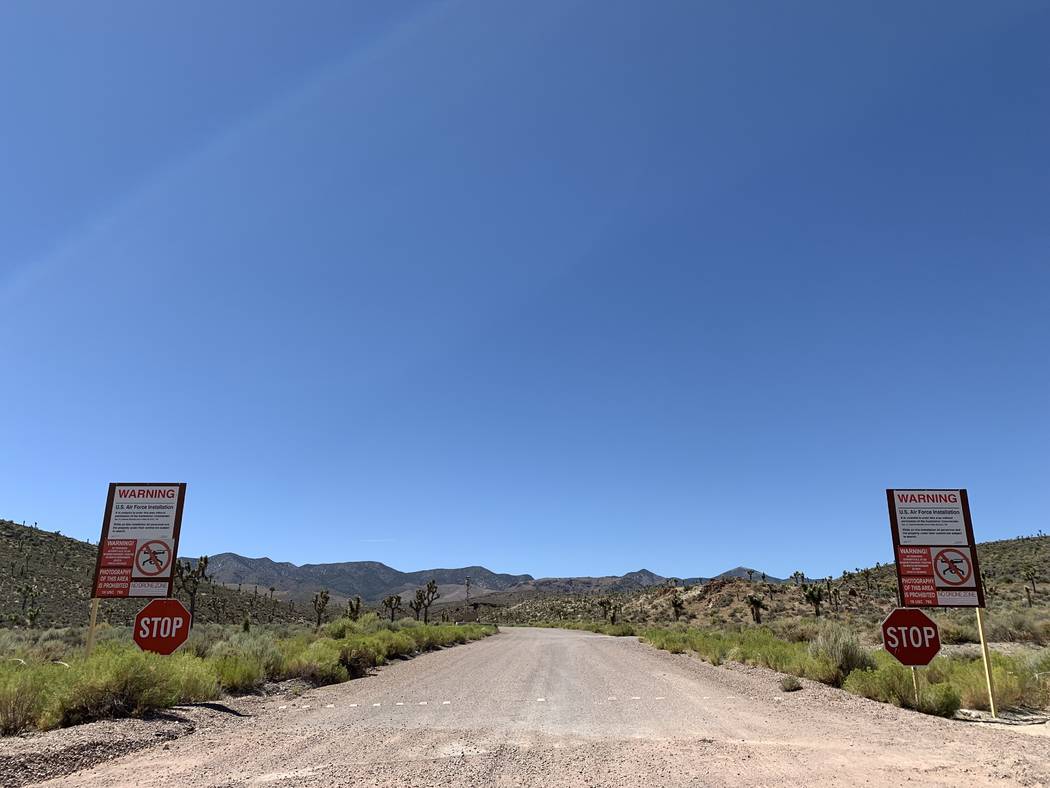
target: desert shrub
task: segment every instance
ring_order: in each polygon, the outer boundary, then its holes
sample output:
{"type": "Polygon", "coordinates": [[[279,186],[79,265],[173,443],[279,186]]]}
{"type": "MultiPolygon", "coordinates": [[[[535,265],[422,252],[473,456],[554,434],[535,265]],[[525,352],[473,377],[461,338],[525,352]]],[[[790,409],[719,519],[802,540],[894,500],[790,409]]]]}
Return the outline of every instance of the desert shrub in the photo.
{"type": "Polygon", "coordinates": [[[1050,634],[1050,628],[1045,621],[1039,619],[1035,611],[1031,610],[1020,610],[990,616],[987,626],[986,635],[991,642],[1032,642],[1042,644],[1046,643],[1050,634]]]}
{"type": "Polygon", "coordinates": [[[50,667],[52,671],[65,669],[60,666],[48,666],[7,662],[0,665],[0,736],[12,735],[35,727],[43,712],[46,702],[47,680],[44,673],[50,667]]]}
{"type": "Polygon", "coordinates": [[[74,663],[69,681],[58,695],[50,712],[55,723],[64,726],[113,717],[140,716],[150,710],[169,707],[181,702],[191,702],[214,698],[218,693],[218,684],[214,672],[203,662],[190,655],[180,654],[164,657],[140,651],[136,648],[109,644],[99,648],[88,658],[74,663]]]}
{"type": "Polygon", "coordinates": [[[138,716],[155,709],[216,698],[222,689],[242,693],[259,687],[266,679],[302,678],[316,685],[330,684],[365,675],[369,669],[392,658],[481,638],[498,631],[495,627],[482,625],[426,625],[413,621],[389,623],[370,613],[356,622],[334,622],[323,629],[321,635],[302,627],[255,627],[247,633],[230,626],[209,625],[196,627],[188,645],[174,655],[164,657],[143,652],[131,643],[128,627],[102,627],[98,645],[90,658],[79,656],[84,630],[75,628],[46,631],[0,631],[0,648],[10,659],[0,662],[0,734],[115,717],[138,716]],[[70,668],[41,661],[37,654],[58,654],[68,659],[70,668]],[[340,639],[326,636],[341,633],[340,639]]]}
{"type": "Polygon", "coordinates": [[[961,707],[960,693],[948,683],[940,683],[926,686],[920,690],[920,704],[918,710],[928,714],[951,718],[961,707]]]}
{"type": "Polygon", "coordinates": [[[365,638],[376,645],[383,656],[376,664],[384,664],[389,658],[412,655],[416,650],[415,641],[411,636],[401,631],[381,630],[365,638]]]}
{"type": "Polygon", "coordinates": [[[603,634],[619,637],[628,637],[636,635],[635,627],[628,623],[607,624],[599,630],[603,634]]]}
{"type": "Polygon", "coordinates": [[[284,656],[274,637],[261,631],[257,630],[253,632],[234,631],[225,638],[214,643],[208,652],[208,656],[216,660],[231,657],[242,657],[256,663],[260,666],[264,678],[277,678],[282,675],[283,670],[284,656]]]}
{"type": "Polygon", "coordinates": [[[955,644],[975,643],[979,642],[979,635],[975,624],[949,619],[942,619],[937,622],[942,643],[955,644]]]}
{"type": "Polygon", "coordinates": [[[802,684],[797,678],[791,675],[784,675],[780,681],[780,687],[783,692],[794,692],[802,689],[802,684]]]}
{"type": "Polygon", "coordinates": [[[846,679],[842,687],[853,694],[938,716],[952,717],[962,704],[959,690],[947,682],[930,682],[936,674],[919,676],[919,699],[916,703],[915,690],[910,669],[902,665],[889,655],[880,653],[876,658],[874,667],[852,671],[846,679]]]}
{"type": "Polygon", "coordinates": [[[770,627],[771,631],[778,636],[790,642],[809,642],[817,636],[819,629],[819,622],[805,619],[784,619],[771,622],[770,627]]]}
{"type": "Polygon", "coordinates": [[[376,663],[374,653],[364,649],[358,644],[346,644],[341,647],[338,659],[339,664],[343,667],[351,679],[364,677],[376,663]]]}
{"type": "Polygon", "coordinates": [[[285,667],[285,676],[301,678],[316,686],[339,683],[349,679],[349,672],[340,662],[341,649],[337,642],[329,639],[319,639],[310,644],[300,655],[290,660],[285,667]]]}
{"type": "Polygon", "coordinates": [[[684,653],[688,648],[688,638],[685,632],[663,630],[646,630],[642,637],[655,647],[675,654],[684,653]]]}
{"type": "MultiPolygon", "coordinates": [[[[994,695],[998,709],[1037,707],[1045,703],[1045,690],[1036,676],[1029,661],[1021,657],[1013,657],[992,651],[990,656],[994,695]]],[[[925,670],[928,680],[949,682],[960,694],[962,704],[967,708],[987,710],[989,706],[983,662],[980,658],[947,658],[939,657],[925,670]]]]}
{"type": "Polygon", "coordinates": [[[223,689],[232,693],[244,693],[253,691],[264,683],[266,676],[266,672],[263,665],[258,659],[246,654],[228,654],[210,659],[223,689]]]}
{"type": "Polygon", "coordinates": [[[913,705],[914,693],[910,670],[888,655],[881,654],[875,657],[875,665],[871,668],[854,671],[843,681],[843,688],[851,693],[874,700],[890,703],[899,706],[913,705]]]}
{"type": "Polygon", "coordinates": [[[825,682],[839,687],[853,670],[873,668],[874,664],[872,657],[860,644],[853,632],[841,625],[827,621],[819,630],[816,637],[810,644],[809,649],[810,653],[818,662],[827,664],[831,670],[825,682]]]}

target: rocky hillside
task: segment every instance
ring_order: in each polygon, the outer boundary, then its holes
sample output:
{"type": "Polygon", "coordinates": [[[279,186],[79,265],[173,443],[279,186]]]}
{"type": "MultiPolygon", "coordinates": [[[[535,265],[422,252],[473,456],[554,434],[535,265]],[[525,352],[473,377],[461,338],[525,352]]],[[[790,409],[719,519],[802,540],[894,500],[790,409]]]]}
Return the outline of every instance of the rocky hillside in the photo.
{"type": "MultiPolygon", "coordinates": [[[[35,626],[40,628],[85,625],[88,621],[91,584],[96,558],[96,546],[72,538],[5,520],[0,520],[0,626],[35,626]]],[[[206,622],[241,623],[249,615],[257,622],[289,622],[304,620],[309,605],[287,603],[276,598],[269,598],[268,590],[245,587],[242,591],[213,582],[203,584],[199,590],[196,608],[196,620],[206,622]]],[[[117,625],[129,624],[146,600],[103,600],[100,605],[100,621],[117,625]]],[[[188,605],[185,595],[177,594],[188,605]]]]}
{"type": "MultiPolygon", "coordinates": [[[[819,617],[850,623],[874,642],[881,620],[897,605],[895,572],[892,564],[848,571],[837,577],[797,579],[783,582],[761,581],[761,573],[740,577],[732,574],[700,583],[668,583],[622,594],[550,595],[516,599],[503,594],[480,598],[478,610],[461,606],[447,611],[447,615],[460,619],[480,618],[505,623],[608,620],[612,607],[617,610],[617,620],[635,624],[681,622],[705,628],[753,624],[753,607],[763,622],[788,632],[810,631],[818,623],[817,606],[805,595],[806,588],[818,589],[819,617]]],[[[1041,535],[978,544],[988,604],[990,640],[1050,643],[1050,537],[1041,535]]],[[[972,642],[977,638],[973,611],[963,609],[938,611],[944,641],[949,643],[972,642]]]]}

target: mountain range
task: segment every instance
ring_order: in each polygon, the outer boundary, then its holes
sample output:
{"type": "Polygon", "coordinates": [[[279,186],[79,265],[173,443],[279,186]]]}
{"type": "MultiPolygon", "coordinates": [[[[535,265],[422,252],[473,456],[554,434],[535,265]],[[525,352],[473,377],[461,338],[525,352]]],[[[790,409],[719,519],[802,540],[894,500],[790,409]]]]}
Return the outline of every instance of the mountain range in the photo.
{"type": "MultiPolygon", "coordinates": [[[[535,578],[531,575],[498,573],[481,566],[445,568],[403,572],[379,562],[361,561],[296,565],[289,562],[276,562],[267,557],[251,558],[228,552],[209,556],[208,573],[216,583],[248,589],[257,586],[261,592],[273,588],[278,596],[288,599],[308,599],[320,589],[325,588],[337,599],[359,596],[367,602],[375,602],[391,594],[410,594],[431,580],[437,581],[443,602],[463,601],[467,595],[467,578],[471,579],[469,595],[474,598],[497,592],[569,594],[626,592],[663,584],[670,579],[643,569],[621,575],[594,577],[535,578]]],[[[738,566],[717,577],[745,577],[749,569],[738,566]]],[[[700,583],[704,578],[679,579],[688,584],[700,583]]],[[[768,577],[769,582],[781,582],[776,578],[768,577]]]]}

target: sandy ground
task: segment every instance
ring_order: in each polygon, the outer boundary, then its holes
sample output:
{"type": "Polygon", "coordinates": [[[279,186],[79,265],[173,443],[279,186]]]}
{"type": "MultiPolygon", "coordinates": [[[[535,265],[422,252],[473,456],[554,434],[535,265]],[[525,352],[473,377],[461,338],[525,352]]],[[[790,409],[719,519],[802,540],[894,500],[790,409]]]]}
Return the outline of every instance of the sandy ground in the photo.
{"type": "Polygon", "coordinates": [[[808,681],[801,692],[781,693],[776,674],[760,668],[713,667],[693,657],[656,651],[632,638],[615,638],[574,631],[521,628],[468,645],[389,665],[373,677],[286,697],[252,699],[243,717],[220,713],[193,733],[42,784],[50,786],[474,786],[669,786],[790,785],[1050,785],[1050,741],[1003,727],[939,719],[872,702],[808,681]]]}

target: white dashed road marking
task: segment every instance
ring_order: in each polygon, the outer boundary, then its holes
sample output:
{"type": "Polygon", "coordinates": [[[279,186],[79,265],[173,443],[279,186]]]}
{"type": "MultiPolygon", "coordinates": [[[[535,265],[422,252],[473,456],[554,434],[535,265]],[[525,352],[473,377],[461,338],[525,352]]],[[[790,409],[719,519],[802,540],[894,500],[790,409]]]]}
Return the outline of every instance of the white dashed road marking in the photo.
{"type": "Polygon", "coordinates": [[[447,700],[442,702],[442,705],[450,705],[451,703],[452,702],[447,700]]]}
{"type": "Polygon", "coordinates": [[[537,702],[545,702],[546,700],[546,698],[536,698],[537,702]]]}
{"type": "Polygon", "coordinates": [[[352,703],[348,705],[351,707],[356,707],[359,705],[356,703],[352,703]]]}
{"type": "Polygon", "coordinates": [[[426,701],[422,701],[417,705],[423,706],[428,705],[428,702],[426,701]]]}
{"type": "Polygon", "coordinates": [[[631,696],[630,700],[640,700],[640,697],[638,696],[631,696]]]}
{"type": "Polygon", "coordinates": [[[401,706],[405,705],[404,704],[403,702],[398,702],[394,705],[401,706]]]}
{"type": "Polygon", "coordinates": [[[381,705],[381,703],[377,702],[372,704],[373,707],[380,707],[381,705]]]}

